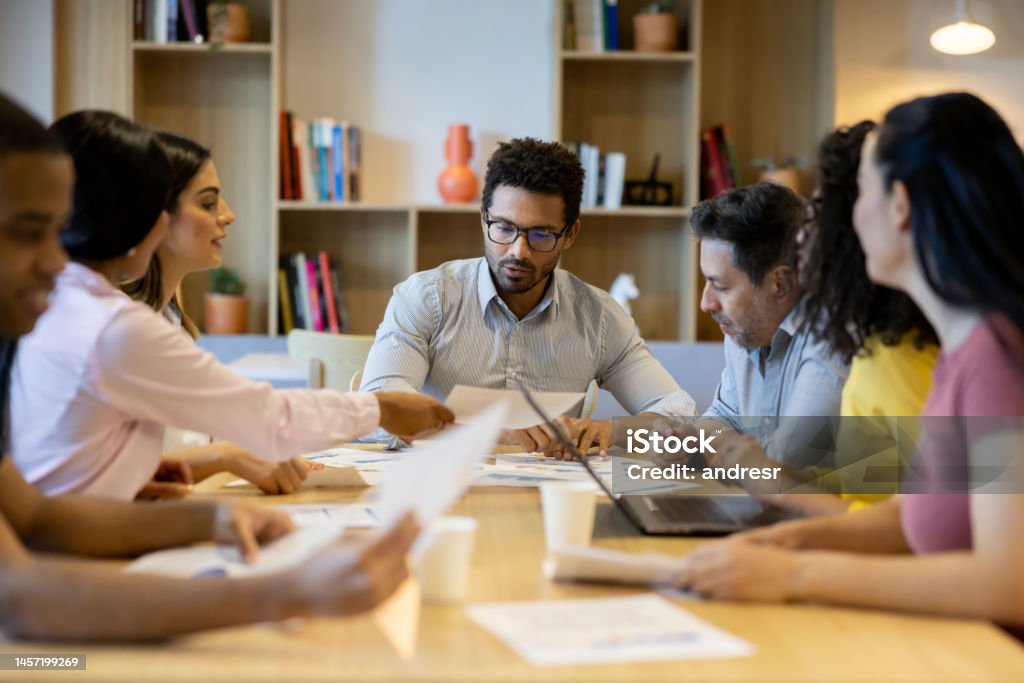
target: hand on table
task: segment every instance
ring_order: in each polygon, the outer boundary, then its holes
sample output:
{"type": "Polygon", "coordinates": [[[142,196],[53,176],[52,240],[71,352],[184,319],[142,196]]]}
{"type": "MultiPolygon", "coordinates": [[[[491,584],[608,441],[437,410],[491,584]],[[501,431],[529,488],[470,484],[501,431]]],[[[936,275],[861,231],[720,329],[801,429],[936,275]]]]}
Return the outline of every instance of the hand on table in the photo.
{"type": "Polygon", "coordinates": [[[298,489],[311,470],[321,470],[324,466],[297,456],[282,462],[271,462],[244,451],[232,455],[228,463],[229,471],[256,485],[267,494],[288,494],[298,489]]]}
{"type": "Polygon", "coordinates": [[[674,582],[680,588],[693,591],[701,595],[718,599],[759,602],[784,602],[793,597],[793,585],[795,581],[795,560],[792,552],[781,548],[754,544],[731,539],[704,544],[683,559],[683,568],[677,575],[674,582]]]}
{"type": "Polygon", "coordinates": [[[257,559],[259,545],[274,541],[295,529],[295,525],[287,514],[278,510],[260,507],[246,507],[228,504],[220,504],[216,511],[211,539],[220,544],[234,545],[238,547],[244,560],[249,564],[257,559]]]}

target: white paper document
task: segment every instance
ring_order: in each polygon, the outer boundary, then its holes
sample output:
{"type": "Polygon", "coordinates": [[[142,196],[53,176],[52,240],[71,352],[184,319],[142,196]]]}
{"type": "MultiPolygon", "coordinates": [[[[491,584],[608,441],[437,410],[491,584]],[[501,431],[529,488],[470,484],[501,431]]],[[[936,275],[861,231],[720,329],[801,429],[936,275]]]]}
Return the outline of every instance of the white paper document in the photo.
{"type": "Polygon", "coordinates": [[[343,526],[347,528],[372,528],[380,525],[371,508],[363,504],[347,504],[311,503],[309,504],[290,504],[274,506],[275,508],[287,514],[298,527],[316,526],[333,524],[343,526]]]}
{"type": "Polygon", "coordinates": [[[445,429],[430,441],[409,451],[402,460],[388,469],[379,487],[379,495],[374,509],[382,525],[390,527],[408,510],[414,511],[421,526],[425,528],[433,519],[442,514],[456,501],[470,481],[476,465],[494,448],[505,420],[508,406],[504,403],[497,403],[478,415],[472,423],[445,429]]]}
{"type": "MultiPolygon", "coordinates": [[[[455,414],[457,423],[475,421],[480,413],[496,403],[504,401],[508,404],[508,413],[501,426],[505,429],[524,429],[544,422],[526,401],[521,392],[513,390],[492,389],[455,385],[444,403],[455,414]]],[[[584,397],[584,393],[568,392],[531,392],[531,396],[546,415],[553,419],[566,412],[581,402],[584,397]]]]}
{"type": "Polygon", "coordinates": [[[340,538],[345,527],[337,523],[306,527],[292,532],[274,542],[260,548],[257,560],[251,564],[245,563],[236,546],[199,545],[170,549],[144,555],[127,566],[124,571],[187,578],[222,576],[241,577],[272,573],[296,567],[340,538]]]}
{"type": "Polygon", "coordinates": [[[473,605],[466,608],[467,614],[530,663],[536,666],[603,664],[681,659],[742,657],[752,655],[755,649],[751,644],[707,623],[658,595],[643,595],[598,599],[497,603],[473,605]]]}
{"type": "Polygon", "coordinates": [[[249,378],[267,381],[278,380],[306,380],[302,370],[291,358],[288,353],[247,353],[229,364],[228,366],[237,373],[249,378]]]}
{"type": "MultiPolygon", "coordinates": [[[[309,470],[306,478],[300,485],[299,490],[314,488],[330,488],[367,487],[368,483],[356,468],[351,466],[338,467],[332,466],[326,466],[321,469],[309,470]]],[[[243,479],[235,479],[224,486],[229,487],[253,486],[255,485],[243,479]]]]}
{"type": "Polygon", "coordinates": [[[681,568],[681,558],[655,553],[639,554],[592,547],[568,546],[552,550],[543,564],[544,573],[549,579],[565,581],[588,581],[648,585],[662,585],[670,583],[681,568]]]}

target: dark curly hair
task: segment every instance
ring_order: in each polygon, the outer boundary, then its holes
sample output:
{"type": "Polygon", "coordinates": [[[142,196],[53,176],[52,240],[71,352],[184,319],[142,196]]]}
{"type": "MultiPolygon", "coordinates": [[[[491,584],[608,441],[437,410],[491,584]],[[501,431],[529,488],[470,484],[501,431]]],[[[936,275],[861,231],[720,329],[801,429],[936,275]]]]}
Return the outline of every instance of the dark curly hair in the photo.
{"type": "Polygon", "coordinates": [[[584,176],[584,171],[576,154],[558,142],[545,142],[534,138],[526,137],[500,143],[488,162],[482,195],[482,206],[489,211],[493,194],[496,188],[503,185],[537,193],[560,196],[564,203],[564,217],[566,226],[574,224],[579,216],[584,176]]]}
{"type": "Polygon", "coordinates": [[[796,234],[803,222],[806,208],[805,202],[790,189],[774,183],[762,181],[756,184],[728,191],[698,204],[691,213],[690,222],[696,238],[720,240],[731,244],[733,261],[755,287],[759,285],[769,271],[778,265],[796,266],[796,234]]]}
{"type": "Polygon", "coordinates": [[[929,343],[938,344],[936,333],[913,301],[904,293],[872,283],[867,274],[865,256],[853,227],[853,207],[858,195],[857,174],[864,139],[877,125],[866,119],[851,127],[841,127],[825,137],[819,147],[819,163],[817,191],[812,201],[813,214],[808,225],[802,280],[808,293],[803,302],[803,313],[812,330],[848,363],[858,353],[871,354],[865,343],[869,336],[878,335],[883,345],[895,345],[908,334],[913,334],[913,342],[919,349],[929,343]]]}

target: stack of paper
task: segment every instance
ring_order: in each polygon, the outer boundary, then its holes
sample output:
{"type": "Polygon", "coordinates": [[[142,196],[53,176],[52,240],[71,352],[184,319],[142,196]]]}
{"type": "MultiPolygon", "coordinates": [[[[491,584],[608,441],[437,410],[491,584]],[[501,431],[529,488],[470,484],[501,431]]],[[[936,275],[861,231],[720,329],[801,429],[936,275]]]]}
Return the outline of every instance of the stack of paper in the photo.
{"type": "Polygon", "coordinates": [[[601,599],[498,603],[475,605],[465,608],[468,615],[535,666],[600,664],[678,659],[741,657],[753,654],[754,646],[705,622],[658,595],[644,594],[636,596],[601,599]]]}

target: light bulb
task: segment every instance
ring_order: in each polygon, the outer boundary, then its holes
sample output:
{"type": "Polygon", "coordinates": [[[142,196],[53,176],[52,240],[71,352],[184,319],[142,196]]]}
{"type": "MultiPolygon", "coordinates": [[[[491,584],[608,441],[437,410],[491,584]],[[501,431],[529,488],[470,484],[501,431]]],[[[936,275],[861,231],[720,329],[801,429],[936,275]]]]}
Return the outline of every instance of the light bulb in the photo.
{"type": "Polygon", "coordinates": [[[995,37],[992,31],[985,26],[970,21],[962,20],[938,29],[930,36],[930,42],[933,48],[940,52],[953,55],[967,55],[980,53],[992,47],[995,42],[995,37]]]}

